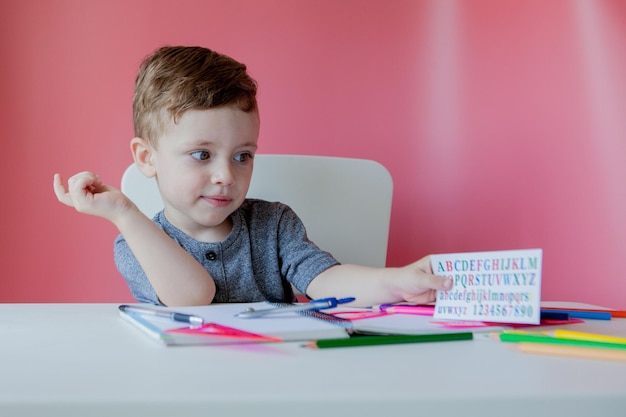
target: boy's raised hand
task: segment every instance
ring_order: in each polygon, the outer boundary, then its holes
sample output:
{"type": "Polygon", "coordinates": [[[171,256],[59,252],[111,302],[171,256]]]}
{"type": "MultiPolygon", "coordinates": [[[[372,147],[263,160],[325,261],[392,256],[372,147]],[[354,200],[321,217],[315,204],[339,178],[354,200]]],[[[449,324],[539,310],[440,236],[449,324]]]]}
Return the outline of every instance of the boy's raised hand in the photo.
{"type": "Polygon", "coordinates": [[[118,215],[132,208],[135,205],[119,190],[103,183],[98,175],[91,172],[85,171],[72,176],[68,181],[68,187],[66,191],[60,174],[55,174],[53,184],[54,190],[57,197],[60,202],[74,208],[79,212],[99,216],[112,220],[118,215]]]}

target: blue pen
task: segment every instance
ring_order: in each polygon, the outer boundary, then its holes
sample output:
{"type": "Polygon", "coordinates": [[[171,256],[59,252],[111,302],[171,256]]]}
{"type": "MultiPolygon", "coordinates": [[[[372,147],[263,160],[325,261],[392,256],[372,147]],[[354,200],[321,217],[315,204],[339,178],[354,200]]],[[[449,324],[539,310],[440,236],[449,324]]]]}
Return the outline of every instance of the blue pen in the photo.
{"type": "Polygon", "coordinates": [[[272,314],[279,314],[293,312],[312,310],[316,311],[335,307],[338,305],[348,303],[354,301],[355,297],[351,297],[347,298],[343,298],[339,299],[335,298],[328,298],[313,300],[309,303],[259,310],[255,310],[251,308],[237,314],[234,316],[241,318],[254,318],[272,314]]]}

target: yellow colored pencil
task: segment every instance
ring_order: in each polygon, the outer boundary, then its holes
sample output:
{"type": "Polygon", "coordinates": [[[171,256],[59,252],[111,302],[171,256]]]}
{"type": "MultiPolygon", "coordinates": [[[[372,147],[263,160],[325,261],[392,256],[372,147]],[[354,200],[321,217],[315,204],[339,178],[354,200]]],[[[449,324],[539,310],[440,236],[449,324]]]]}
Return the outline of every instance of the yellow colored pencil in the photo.
{"type": "Polygon", "coordinates": [[[562,345],[558,345],[534,343],[527,343],[523,342],[516,345],[519,350],[526,353],[562,356],[582,358],[617,361],[622,361],[626,362],[626,352],[619,350],[596,348],[579,347],[562,345]]]}
{"type": "Polygon", "coordinates": [[[587,333],[580,332],[568,330],[558,329],[553,332],[555,337],[564,339],[568,339],[590,341],[603,342],[621,344],[626,344],[626,338],[599,334],[587,333]]]}

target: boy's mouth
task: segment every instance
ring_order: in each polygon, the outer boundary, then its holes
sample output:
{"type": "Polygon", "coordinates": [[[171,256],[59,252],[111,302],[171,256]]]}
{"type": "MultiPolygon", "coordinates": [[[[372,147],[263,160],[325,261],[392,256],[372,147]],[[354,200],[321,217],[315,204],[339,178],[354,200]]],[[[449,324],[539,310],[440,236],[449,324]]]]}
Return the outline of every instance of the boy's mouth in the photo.
{"type": "Polygon", "coordinates": [[[212,205],[216,207],[224,207],[228,205],[232,202],[232,199],[228,197],[224,196],[203,196],[202,198],[206,201],[212,205]]]}

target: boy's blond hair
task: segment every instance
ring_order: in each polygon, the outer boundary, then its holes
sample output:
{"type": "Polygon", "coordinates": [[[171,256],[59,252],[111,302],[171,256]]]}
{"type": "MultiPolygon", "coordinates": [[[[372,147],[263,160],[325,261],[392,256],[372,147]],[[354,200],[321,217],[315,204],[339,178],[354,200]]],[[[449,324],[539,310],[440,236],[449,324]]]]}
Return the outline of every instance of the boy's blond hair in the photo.
{"type": "Polygon", "coordinates": [[[172,120],[175,124],[185,111],[192,109],[208,109],[233,104],[245,112],[257,111],[256,93],[257,89],[256,82],[247,74],[245,65],[227,56],[202,47],[168,46],[159,49],[145,59],[141,65],[135,84],[133,103],[133,116],[135,135],[148,141],[152,146],[156,146],[158,137],[163,133],[167,121],[172,120]]]}

